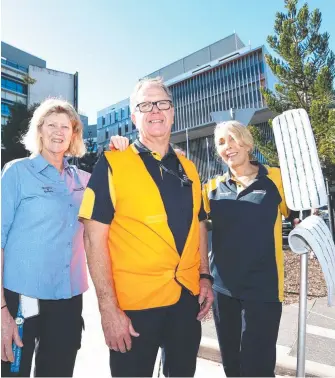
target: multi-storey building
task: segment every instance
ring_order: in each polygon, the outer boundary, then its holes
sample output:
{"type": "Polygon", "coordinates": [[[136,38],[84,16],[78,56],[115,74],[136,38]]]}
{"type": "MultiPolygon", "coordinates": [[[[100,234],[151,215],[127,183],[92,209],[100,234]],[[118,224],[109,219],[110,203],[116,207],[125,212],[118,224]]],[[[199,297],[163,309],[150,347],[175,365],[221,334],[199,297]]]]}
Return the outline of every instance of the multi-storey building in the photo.
{"type": "Polygon", "coordinates": [[[4,42],[1,42],[1,125],[5,125],[9,119],[11,106],[19,102],[27,106],[40,102],[49,97],[60,97],[72,103],[77,110],[78,106],[78,73],[72,74],[49,69],[46,66],[46,61],[19,49],[4,42]]]}
{"type": "Polygon", "coordinates": [[[120,135],[127,136],[131,141],[135,140],[137,133],[135,125],[131,122],[130,113],[129,98],[103,109],[98,112],[97,129],[97,138],[98,146],[104,148],[108,147],[110,137],[114,135],[120,135]]]}
{"type": "MultiPolygon", "coordinates": [[[[233,119],[239,120],[246,125],[253,124],[263,128],[264,132],[271,133],[267,122],[273,115],[264,102],[260,90],[261,86],[273,88],[275,79],[265,61],[265,47],[261,46],[253,49],[249,46],[245,46],[235,33],[219,41],[152,73],[146,76],[151,77],[161,76],[172,92],[175,106],[175,119],[172,131],[171,141],[187,151],[188,155],[196,164],[203,180],[221,171],[223,167],[220,159],[216,157],[213,138],[214,128],[217,122],[233,119]]],[[[98,113],[98,143],[104,145],[108,144],[109,137],[116,134],[123,135],[129,135],[129,130],[114,128],[113,120],[107,119],[111,111],[120,112],[120,102],[98,113]]],[[[256,149],[255,154],[260,161],[264,160],[260,153],[256,149]]]]}

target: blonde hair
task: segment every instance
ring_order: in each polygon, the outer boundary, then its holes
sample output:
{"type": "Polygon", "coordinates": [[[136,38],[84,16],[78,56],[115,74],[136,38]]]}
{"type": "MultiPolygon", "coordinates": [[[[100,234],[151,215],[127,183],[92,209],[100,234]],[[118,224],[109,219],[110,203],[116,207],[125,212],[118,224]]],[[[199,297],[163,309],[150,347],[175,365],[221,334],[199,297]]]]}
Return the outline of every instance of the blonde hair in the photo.
{"type": "Polygon", "coordinates": [[[170,90],[164,83],[162,78],[160,77],[157,77],[153,78],[146,78],[142,79],[136,84],[130,97],[130,109],[132,113],[134,112],[137,105],[137,96],[141,89],[142,89],[147,86],[154,85],[158,86],[165,91],[165,92],[171,101],[172,101],[172,94],[170,90]]]}
{"type": "Polygon", "coordinates": [[[252,136],[248,128],[238,121],[233,120],[231,121],[224,122],[217,124],[214,133],[214,137],[216,148],[218,149],[220,138],[224,135],[228,134],[241,146],[245,145],[250,147],[250,155],[254,148],[254,141],[252,136]]]}
{"type": "Polygon", "coordinates": [[[34,154],[37,154],[41,152],[43,147],[42,141],[40,135],[40,129],[44,122],[45,118],[53,113],[60,114],[66,114],[69,118],[71,122],[73,130],[73,138],[65,155],[69,156],[80,157],[84,155],[86,151],[86,148],[83,139],[83,126],[79,116],[75,109],[69,102],[55,98],[49,98],[42,102],[34,112],[33,116],[30,121],[28,131],[23,137],[21,141],[27,150],[34,154]]]}

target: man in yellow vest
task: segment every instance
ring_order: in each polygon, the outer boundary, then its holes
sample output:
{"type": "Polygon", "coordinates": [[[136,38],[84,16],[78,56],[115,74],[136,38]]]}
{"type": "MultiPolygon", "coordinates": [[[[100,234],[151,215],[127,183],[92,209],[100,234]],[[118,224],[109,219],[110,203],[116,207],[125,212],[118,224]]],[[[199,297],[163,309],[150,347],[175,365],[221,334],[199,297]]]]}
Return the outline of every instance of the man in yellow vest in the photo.
{"type": "Polygon", "coordinates": [[[105,152],[97,164],[85,192],[79,215],[85,225],[85,245],[90,273],[96,290],[106,343],[110,349],[110,366],[112,376],[145,377],[152,375],[159,346],[163,349],[163,371],[165,376],[194,376],[201,335],[201,320],[207,313],[213,301],[212,278],[209,274],[207,247],[207,233],[204,221],[207,217],[202,206],[200,181],[194,164],[183,156],[174,152],[169,142],[174,116],[174,110],[171,93],[160,78],[142,80],[136,86],[130,98],[131,117],[139,132],[139,139],[124,151],[105,152]]]}

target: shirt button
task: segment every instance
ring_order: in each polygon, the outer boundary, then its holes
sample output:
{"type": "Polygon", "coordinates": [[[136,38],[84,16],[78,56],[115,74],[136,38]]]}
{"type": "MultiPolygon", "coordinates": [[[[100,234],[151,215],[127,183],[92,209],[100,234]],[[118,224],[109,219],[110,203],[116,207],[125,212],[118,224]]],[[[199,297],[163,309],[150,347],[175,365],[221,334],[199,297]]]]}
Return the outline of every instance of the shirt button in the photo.
{"type": "Polygon", "coordinates": [[[73,204],[68,205],[71,207],[73,207],[73,204]]]}
{"type": "Polygon", "coordinates": [[[71,246],[72,243],[70,242],[68,242],[68,246],[71,246]]]}
{"type": "Polygon", "coordinates": [[[66,268],[69,268],[71,266],[68,264],[67,263],[66,268]]]}

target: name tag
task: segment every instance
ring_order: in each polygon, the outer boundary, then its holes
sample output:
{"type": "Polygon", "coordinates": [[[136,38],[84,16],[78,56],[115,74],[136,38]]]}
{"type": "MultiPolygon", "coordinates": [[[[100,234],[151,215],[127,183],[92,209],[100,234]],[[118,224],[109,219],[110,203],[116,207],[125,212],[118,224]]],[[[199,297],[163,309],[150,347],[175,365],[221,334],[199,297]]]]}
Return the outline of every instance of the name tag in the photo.
{"type": "Polygon", "coordinates": [[[80,187],[78,188],[74,188],[73,191],[83,191],[84,189],[84,187],[80,187]]]}

